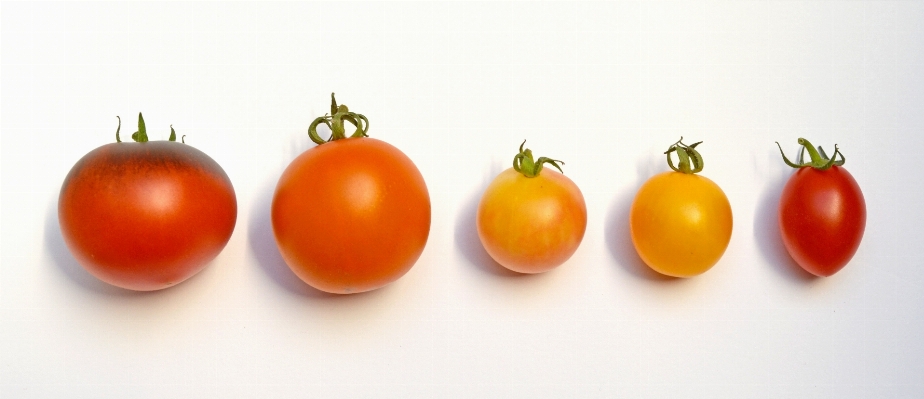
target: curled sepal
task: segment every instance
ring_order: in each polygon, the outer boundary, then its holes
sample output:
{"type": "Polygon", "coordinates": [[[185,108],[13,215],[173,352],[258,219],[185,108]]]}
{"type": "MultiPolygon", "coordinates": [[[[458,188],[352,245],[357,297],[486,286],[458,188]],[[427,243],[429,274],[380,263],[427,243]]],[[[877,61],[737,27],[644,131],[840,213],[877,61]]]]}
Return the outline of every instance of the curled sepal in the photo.
{"type": "Polygon", "coordinates": [[[148,137],[146,133],[146,129],[142,114],[139,111],[138,126],[138,131],[132,134],[132,139],[136,142],[149,142],[148,137]]]}
{"type": "Polygon", "coordinates": [[[323,117],[316,118],[309,127],[308,132],[310,139],[317,144],[323,144],[328,141],[322,138],[321,138],[317,132],[317,126],[322,123],[330,128],[331,126],[329,121],[327,118],[327,114],[323,117]]]}
{"type": "Polygon", "coordinates": [[[368,137],[367,133],[369,125],[368,119],[364,115],[360,114],[350,113],[353,115],[346,115],[342,118],[348,121],[356,127],[355,131],[351,134],[350,138],[361,137],[368,137]]]}
{"type": "Polygon", "coordinates": [[[342,104],[338,105],[336,101],[334,93],[331,93],[331,114],[316,118],[310,125],[308,130],[309,136],[313,142],[320,145],[330,141],[347,138],[343,122],[348,122],[355,126],[354,132],[349,136],[350,138],[361,137],[368,137],[367,133],[369,125],[368,119],[363,115],[349,111],[348,107],[342,104]],[[326,140],[321,137],[317,132],[317,126],[321,124],[326,125],[332,132],[330,138],[326,140]]]}
{"type": "MultiPolygon", "coordinates": [[[[809,153],[810,161],[799,163],[794,163],[789,160],[783,151],[779,142],[776,142],[785,163],[789,166],[795,168],[800,168],[809,166],[819,170],[826,170],[835,165],[842,166],[845,162],[845,158],[835,143],[835,151],[832,157],[828,158],[821,146],[817,146],[817,150],[808,140],[799,137],[798,142],[802,147],[799,154],[809,153]],[[838,155],[840,155],[840,160],[837,160],[838,155]]],[[[804,162],[804,156],[800,156],[800,160],[804,162]]]]}
{"type": "Polygon", "coordinates": [[[119,116],[117,116],[118,122],[118,124],[116,134],[116,138],[118,143],[121,143],[120,136],[121,120],[119,116]]]}
{"type": "Polygon", "coordinates": [[[697,146],[703,142],[701,141],[690,145],[682,144],[683,136],[678,141],[671,146],[665,153],[669,167],[675,171],[687,174],[693,174],[701,172],[704,166],[703,158],[695,148],[697,146]],[[674,165],[671,156],[671,152],[676,152],[678,156],[679,162],[677,166],[674,165]]]}
{"type": "Polygon", "coordinates": [[[563,165],[563,161],[553,159],[545,157],[541,157],[537,160],[534,160],[531,150],[523,148],[526,140],[525,139],[519,148],[519,153],[513,158],[513,169],[521,173],[525,176],[530,178],[538,176],[543,168],[543,164],[548,163],[563,173],[559,163],[563,165]]]}

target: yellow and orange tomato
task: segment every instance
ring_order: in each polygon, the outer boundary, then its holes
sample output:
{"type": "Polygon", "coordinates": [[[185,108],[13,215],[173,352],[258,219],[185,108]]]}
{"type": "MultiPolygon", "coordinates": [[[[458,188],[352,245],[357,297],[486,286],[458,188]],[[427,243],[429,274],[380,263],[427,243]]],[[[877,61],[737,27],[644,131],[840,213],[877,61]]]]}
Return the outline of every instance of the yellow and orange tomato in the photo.
{"type": "Polygon", "coordinates": [[[636,250],[644,262],[655,271],[665,275],[677,277],[691,277],[704,273],[717,263],[726,250],[732,234],[733,217],[729,201],[720,187],[711,180],[696,173],[702,170],[702,158],[694,147],[700,143],[687,146],[678,141],[667,152],[669,164],[673,170],[652,177],[640,188],[633,202],[630,213],[630,227],[632,240],[636,250]],[[677,153],[680,159],[679,167],[674,167],[670,157],[673,152],[677,153]]]}
{"type": "Polygon", "coordinates": [[[521,273],[541,273],[561,265],[575,253],[584,235],[587,222],[587,213],[584,199],[578,187],[561,173],[543,168],[543,164],[547,163],[559,169],[558,161],[542,157],[534,161],[531,151],[520,145],[520,152],[514,157],[514,167],[506,170],[497,176],[485,191],[478,208],[477,217],[477,230],[483,246],[493,259],[506,268],[521,273]]]}

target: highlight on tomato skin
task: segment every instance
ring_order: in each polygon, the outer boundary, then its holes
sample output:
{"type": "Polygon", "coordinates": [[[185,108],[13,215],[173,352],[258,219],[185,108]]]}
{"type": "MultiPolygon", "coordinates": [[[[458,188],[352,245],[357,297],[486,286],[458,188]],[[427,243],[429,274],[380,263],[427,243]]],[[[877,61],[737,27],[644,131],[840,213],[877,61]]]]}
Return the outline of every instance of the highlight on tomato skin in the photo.
{"type": "Polygon", "coordinates": [[[809,153],[810,160],[800,163],[791,162],[777,143],[785,163],[796,170],[786,183],[781,194],[778,217],[781,237],[788,253],[798,265],[808,272],[819,277],[828,277],[843,269],[857,252],[865,230],[867,214],[865,200],[859,185],[850,173],[844,168],[845,158],[836,145],[834,154],[829,159],[820,145],[817,149],[807,139],[801,138],[797,141],[802,147],[800,154],[809,153]]]}
{"type": "Polygon", "coordinates": [[[351,112],[345,105],[338,105],[332,94],[331,114],[316,119],[309,127],[309,137],[319,145],[302,153],[291,162],[280,177],[274,193],[271,210],[272,227],[277,246],[286,264],[302,281],[319,290],[337,294],[350,294],[378,289],[395,281],[408,272],[421,256],[429,236],[431,220],[431,207],[429,193],[422,175],[409,157],[395,147],[383,141],[368,137],[368,119],[363,115],[351,112]],[[321,123],[332,129],[330,140],[321,139],[316,129],[321,123]],[[353,134],[347,137],[343,121],[357,126],[353,134]]]}
{"type": "Polygon", "coordinates": [[[228,242],[236,224],[237,212],[236,196],[229,178],[218,164],[204,153],[184,143],[177,143],[172,126],[170,141],[148,141],[143,119],[139,113],[139,131],[132,135],[135,142],[122,142],[117,128],[117,142],[104,145],[88,153],[75,164],[63,182],[58,201],[58,218],[65,243],[78,262],[90,273],[104,282],[130,290],[146,291],[157,290],[176,285],[201,271],[218,255],[228,242]]]}
{"type": "Polygon", "coordinates": [[[479,237],[485,249],[493,259],[506,268],[516,272],[530,274],[546,272],[560,266],[574,254],[582,241],[586,229],[587,219],[586,205],[582,194],[577,186],[563,174],[550,169],[543,169],[542,164],[548,164],[560,170],[558,163],[564,162],[542,157],[534,161],[532,152],[521,144],[520,151],[514,158],[514,166],[500,173],[486,189],[478,206],[476,223],[479,237]]]}
{"type": "Polygon", "coordinates": [[[703,159],[696,148],[701,142],[690,145],[683,144],[682,138],[666,151],[668,165],[674,170],[655,175],[644,183],[634,198],[630,211],[629,226],[633,244],[641,259],[654,271],[668,276],[685,278],[697,276],[709,270],[719,261],[726,250],[731,238],[733,226],[732,210],[727,197],[719,186],[711,180],[698,174],[703,168],[703,159]],[[673,165],[671,153],[676,153],[680,161],[678,166],[673,165]]]}

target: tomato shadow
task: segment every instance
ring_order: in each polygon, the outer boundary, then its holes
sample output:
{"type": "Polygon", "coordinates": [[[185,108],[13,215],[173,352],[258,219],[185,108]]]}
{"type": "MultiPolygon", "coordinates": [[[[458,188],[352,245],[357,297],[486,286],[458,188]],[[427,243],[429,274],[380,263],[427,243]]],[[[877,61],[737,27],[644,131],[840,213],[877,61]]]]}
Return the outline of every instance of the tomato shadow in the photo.
{"type": "Polygon", "coordinates": [[[46,215],[44,229],[44,236],[45,248],[55,265],[71,282],[85,290],[108,296],[119,296],[123,297],[151,295],[160,291],[133,291],[114,286],[98,279],[83,268],[72,255],[64,240],[60,227],[57,209],[57,201],[54,201],[48,208],[46,215]]]}
{"type": "Polygon", "coordinates": [[[291,270],[282,258],[275,241],[274,234],[272,229],[271,212],[272,199],[275,188],[274,182],[263,189],[256,201],[249,218],[248,239],[253,254],[262,271],[275,283],[289,292],[306,297],[322,299],[327,298],[341,297],[341,295],[333,294],[318,290],[305,283],[296,275],[291,270]]]}
{"type": "Polygon", "coordinates": [[[638,189],[651,177],[664,170],[664,166],[648,156],[644,156],[636,161],[636,180],[630,190],[621,190],[622,194],[614,199],[607,212],[604,229],[604,238],[609,253],[623,269],[631,275],[641,280],[662,284],[677,284],[686,280],[661,274],[650,268],[639,256],[632,242],[629,224],[631,207],[638,189]]]}
{"type": "Polygon", "coordinates": [[[484,191],[497,173],[493,173],[496,168],[492,168],[492,174],[482,184],[465,202],[456,219],[454,235],[455,245],[469,263],[473,265],[479,270],[485,273],[500,277],[511,278],[529,276],[529,274],[523,274],[512,271],[502,266],[487,253],[482,244],[477,231],[477,210],[484,191]]]}
{"type": "Polygon", "coordinates": [[[642,280],[663,283],[676,283],[684,280],[664,275],[653,270],[645,264],[638,254],[632,242],[629,221],[631,206],[640,184],[637,184],[634,190],[630,190],[613,201],[607,213],[604,235],[605,242],[610,254],[617,262],[621,266],[631,275],[642,280]]]}
{"type": "Polygon", "coordinates": [[[806,283],[814,281],[818,278],[801,268],[790,256],[782,240],[779,227],[778,212],[778,206],[783,187],[788,179],[788,173],[780,179],[773,179],[768,185],[762,196],[755,212],[754,227],[754,238],[760,253],[769,264],[783,277],[796,283],[806,283]]]}

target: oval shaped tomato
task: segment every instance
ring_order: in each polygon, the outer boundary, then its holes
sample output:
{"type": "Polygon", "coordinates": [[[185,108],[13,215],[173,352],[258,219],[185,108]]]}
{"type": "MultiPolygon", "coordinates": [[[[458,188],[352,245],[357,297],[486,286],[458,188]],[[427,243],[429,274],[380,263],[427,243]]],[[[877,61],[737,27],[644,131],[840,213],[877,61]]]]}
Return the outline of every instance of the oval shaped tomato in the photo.
{"type": "Polygon", "coordinates": [[[836,147],[835,156],[829,159],[818,153],[806,139],[799,139],[812,156],[812,161],[801,165],[792,164],[783,154],[786,163],[798,168],[785,185],[780,199],[779,212],[779,226],[784,245],[791,256],[803,269],[817,276],[823,277],[832,275],[843,268],[855,254],[864,234],[866,222],[866,209],[865,200],[857,182],[845,168],[841,167],[843,160],[835,161],[839,151],[836,147]]]}
{"type": "Polygon", "coordinates": [[[702,170],[702,160],[694,148],[698,143],[688,146],[678,142],[668,150],[668,160],[673,170],[654,176],[642,185],[632,204],[630,212],[630,230],[633,243],[641,259],[654,270],[665,275],[677,277],[691,277],[704,273],[717,263],[727,248],[732,234],[733,220],[730,204],[726,196],[719,186],[709,179],[694,173],[702,170]],[[670,160],[670,153],[675,151],[681,156],[680,168],[675,168],[670,160]],[[695,166],[695,170],[690,168],[690,158],[695,166]]]}
{"type": "Polygon", "coordinates": [[[277,185],[272,202],[272,226],[277,244],[284,260],[296,275],[306,283],[322,291],[341,294],[362,292],[379,288],[400,278],[413,266],[421,254],[428,239],[431,217],[430,198],[424,179],[412,161],[402,152],[390,144],[365,136],[365,129],[361,128],[350,139],[344,136],[342,121],[357,122],[359,127],[366,117],[349,112],[347,108],[334,102],[332,115],[315,120],[310,129],[312,139],[323,144],[302,153],[286,168],[277,185]],[[330,142],[322,141],[313,129],[320,123],[332,125],[333,134],[330,142]]]}
{"type": "Polygon", "coordinates": [[[549,163],[558,168],[554,161],[543,157],[533,163],[531,150],[523,150],[522,143],[513,167],[506,170],[497,176],[487,188],[479,204],[477,215],[477,228],[480,240],[490,256],[502,266],[520,273],[541,273],[559,266],[572,256],[581,242],[586,229],[587,213],[584,199],[579,189],[571,180],[560,173],[550,170],[542,170],[542,163],[549,163]]]}
{"type": "Polygon", "coordinates": [[[167,288],[187,279],[203,269],[224,247],[229,240],[236,222],[237,212],[236,196],[229,178],[218,164],[204,153],[188,145],[170,141],[147,141],[142,117],[139,113],[139,133],[133,136],[141,142],[120,142],[104,145],[88,153],[75,164],[64,180],[58,201],[58,216],[64,241],[80,265],[96,277],[110,284],[132,290],[147,291],[167,288]]]}

